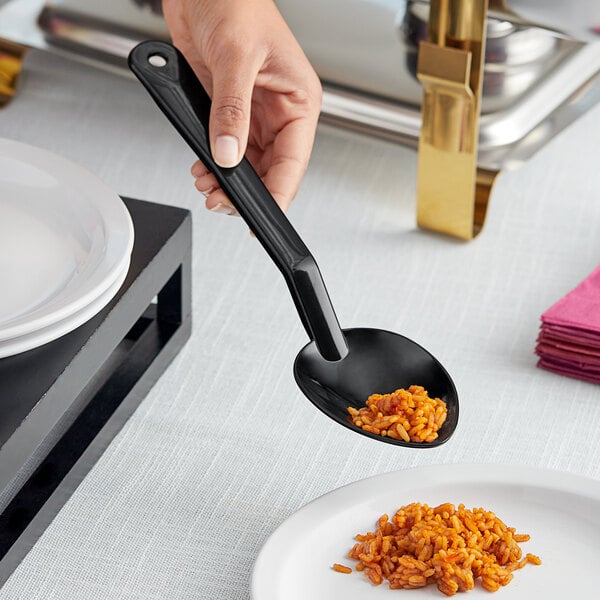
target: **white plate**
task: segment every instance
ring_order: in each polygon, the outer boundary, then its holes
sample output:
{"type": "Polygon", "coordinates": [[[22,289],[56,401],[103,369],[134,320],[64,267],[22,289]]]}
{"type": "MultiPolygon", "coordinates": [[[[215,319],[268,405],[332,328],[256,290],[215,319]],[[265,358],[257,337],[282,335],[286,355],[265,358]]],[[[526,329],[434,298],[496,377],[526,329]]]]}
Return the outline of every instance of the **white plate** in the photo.
{"type": "Polygon", "coordinates": [[[109,289],[114,289],[117,278],[121,277],[129,264],[134,235],[131,218],[122,200],[94,175],[76,164],[45,150],[10,140],[0,139],[0,290],[0,341],[14,339],[62,322],[96,302],[109,289]]]}
{"type": "MultiPolygon", "coordinates": [[[[390,590],[386,582],[374,587],[362,573],[354,571],[348,575],[334,572],[330,566],[336,562],[352,566],[357,563],[346,556],[355,542],[354,535],[374,530],[378,518],[384,513],[391,515],[401,506],[415,501],[435,505],[445,502],[464,503],[468,508],[481,507],[492,511],[509,526],[521,533],[529,533],[532,540],[521,545],[523,551],[540,555],[542,566],[528,565],[515,572],[513,582],[499,590],[497,599],[535,599],[598,598],[597,574],[600,563],[600,481],[560,472],[522,467],[491,465],[441,465],[422,467],[373,477],[356,482],[328,493],[302,508],[281,525],[266,542],[255,563],[252,579],[252,600],[347,600],[445,598],[433,585],[416,590],[390,590]]],[[[466,593],[465,598],[496,598],[476,583],[476,588],[466,593]]]]}
{"type": "Polygon", "coordinates": [[[0,358],[11,356],[39,347],[68,333],[89,320],[104,308],[113,298],[120,288],[127,275],[129,268],[128,263],[125,269],[119,274],[111,286],[100,296],[77,312],[63,320],[21,336],[0,342],[0,358]]]}

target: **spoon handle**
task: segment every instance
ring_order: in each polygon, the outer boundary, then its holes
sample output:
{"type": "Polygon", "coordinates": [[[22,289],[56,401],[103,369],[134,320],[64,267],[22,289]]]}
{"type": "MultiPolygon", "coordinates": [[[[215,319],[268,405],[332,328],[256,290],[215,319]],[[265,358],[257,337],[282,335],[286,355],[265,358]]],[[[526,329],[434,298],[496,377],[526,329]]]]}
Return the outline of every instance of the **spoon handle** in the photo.
{"type": "Polygon", "coordinates": [[[315,343],[320,353],[326,360],[335,361],[345,357],[347,353],[347,345],[316,262],[304,243],[246,158],[235,168],[224,168],[217,165],[211,155],[208,131],[211,101],[184,57],[174,46],[165,42],[150,40],[137,45],[131,52],[128,59],[129,67],[141,82],[159,107],[208,169],[214,174],[220,186],[284,276],[303,324],[309,336],[315,343]]]}

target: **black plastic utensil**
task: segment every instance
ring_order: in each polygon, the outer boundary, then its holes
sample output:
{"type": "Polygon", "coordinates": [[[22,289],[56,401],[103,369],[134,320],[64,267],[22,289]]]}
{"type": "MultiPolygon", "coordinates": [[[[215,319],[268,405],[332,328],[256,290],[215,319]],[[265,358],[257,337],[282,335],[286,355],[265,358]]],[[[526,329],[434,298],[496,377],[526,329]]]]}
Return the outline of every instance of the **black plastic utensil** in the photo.
{"type": "Polygon", "coordinates": [[[222,168],[215,163],[210,152],[208,129],[211,101],[187,62],[176,48],[164,41],[144,41],[132,50],[128,60],[130,68],[180,134],[205,165],[215,176],[220,186],[284,276],[302,322],[311,341],[299,353],[294,364],[294,375],[299,386],[308,399],[332,419],[354,431],[380,441],[402,446],[429,448],[442,444],[450,438],[457,425],[459,408],[456,389],[446,370],[430,353],[408,338],[388,331],[360,328],[341,330],[316,262],[302,240],[245,157],[235,168],[222,168]],[[447,419],[433,442],[405,442],[367,432],[353,425],[349,418],[347,407],[363,408],[368,396],[374,393],[388,393],[414,384],[423,386],[431,396],[439,397],[446,402],[448,410],[447,419]]]}

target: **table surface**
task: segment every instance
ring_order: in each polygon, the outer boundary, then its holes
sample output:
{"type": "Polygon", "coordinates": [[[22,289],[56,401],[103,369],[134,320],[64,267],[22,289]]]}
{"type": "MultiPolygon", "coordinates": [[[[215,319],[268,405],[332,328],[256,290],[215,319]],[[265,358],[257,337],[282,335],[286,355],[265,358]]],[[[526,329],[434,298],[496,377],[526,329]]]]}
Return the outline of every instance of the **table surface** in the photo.
{"type": "Polygon", "coordinates": [[[178,599],[248,600],[252,565],[264,541],[290,514],[311,500],[342,485],[375,474],[431,464],[473,463],[526,465],[565,471],[600,479],[600,387],[539,370],[533,352],[541,313],[600,264],[600,106],[595,107],[517,171],[502,173],[495,187],[484,232],[468,244],[415,228],[416,155],[411,149],[320,125],[311,164],[289,216],[318,261],[343,327],[370,326],[397,331],[421,343],[443,362],[455,380],[462,401],[459,427],[450,442],[434,450],[402,449],[363,438],[329,420],[302,396],[293,379],[292,362],[306,339],[283,279],[241,220],[207,212],[188,172],[194,157],[135,81],[34,51],[28,55],[18,97],[0,113],[0,136],[38,145],[72,159],[97,174],[119,194],[192,209],[194,223],[193,336],[0,593],[0,599],[178,599]]]}

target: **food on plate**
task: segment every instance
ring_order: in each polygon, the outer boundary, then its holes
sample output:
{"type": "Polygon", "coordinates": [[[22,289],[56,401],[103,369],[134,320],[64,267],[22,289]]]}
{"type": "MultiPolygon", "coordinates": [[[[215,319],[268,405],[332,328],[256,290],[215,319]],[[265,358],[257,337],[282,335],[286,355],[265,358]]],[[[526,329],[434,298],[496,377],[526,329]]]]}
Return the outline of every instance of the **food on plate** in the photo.
{"type": "Polygon", "coordinates": [[[348,567],[348,566],[337,563],[332,564],[333,571],[334,570],[338,572],[348,574],[352,573],[352,568],[348,567]]]}
{"type": "Polygon", "coordinates": [[[435,507],[416,502],[401,507],[389,520],[387,513],[378,518],[376,531],[356,535],[357,542],[347,556],[358,561],[356,570],[364,573],[374,585],[378,585],[387,579],[390,589],[413,589],[435,584],[441,592],[448,596],[473,589],[477,579],[485,590],[492,592],[509,583],[513,578],[513,572],[529,563],[536,565],[542,564],[540,558],[532,554],[523,555],[519,543],[529,541],[529,534],[517,534],[515,528],[509,527],[492,512],[481,508],[466,509],[462,503],[456,506],[448,502],[435,507]]]}
{"type": "Polygon", "coordinates": [[[346,408],[354,425],[372,433],[408,442],[433,442],[438,436],[438,432],[445,421],[447,416],[447,408],[445,402],[438,398],[431,398],[422,386],[412,385],[407,390],[402,388],[388,394],[373,394],[366,400],[366,407],[358,409],[351,407],[346,408]]]}

